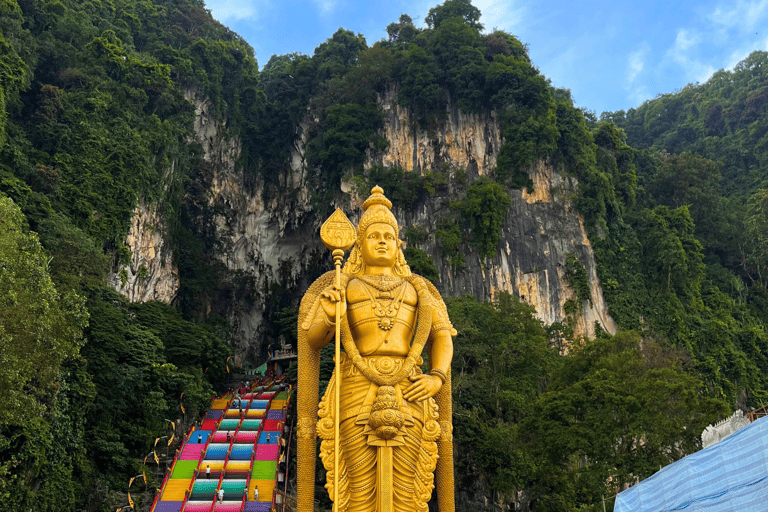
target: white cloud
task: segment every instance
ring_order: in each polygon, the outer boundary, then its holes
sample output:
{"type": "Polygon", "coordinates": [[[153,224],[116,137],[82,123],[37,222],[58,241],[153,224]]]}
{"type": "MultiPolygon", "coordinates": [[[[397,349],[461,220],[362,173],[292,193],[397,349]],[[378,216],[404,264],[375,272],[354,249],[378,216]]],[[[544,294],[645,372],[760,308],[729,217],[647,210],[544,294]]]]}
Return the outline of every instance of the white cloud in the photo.
{"type": "Polygon", "coordinates": [[[750,44],[742,45],[731,53],[728,63],[724,69],[731,70],[740,62],[749,56],[750,53],[757,50],[768,51],[768,36],[755,45],[750,44]]]}
{"type": "Polygon", "coordinates": [[[768,0],[757,0],[753,1],[743,0],[739,0],[734,4],[720,4],[706,17],[712,22],[714,26],[729,30],[734,29],[743,34],[748,32],[752,32],[756,29],[761,30],[768,19],[768,0]]]}
{"type": "Polygon", "coordinates": [[[206,8],[210,9],[211,13],[216,20],[224,23],[232,21],[247,19],[258,19],[261,8],[266,2],[258,0],[239,0],[234,2],[230,0],[205,0],[206,8]]]}
{"type": "Polygon", "coordinates": [[[668,55],[678,62],[683,61],[687,59],[686,55],[688,51],[700,44],[702,39],[701,36],[697,31],[688,29],[679,29],[674,43],[668,52],[668,55]]]}
{"type": "Polygon", "coordinates": [[[672,46],[666,52],[662,65],[676,64],[685,80],[689,83],[697,82],[703,83],[713,74],[716,69],[710,64],[699,58],[699,51],[704,39],[697,29],[690,29],[682,28],[678,30],[676,38],[672,46]]]}
{"type": "Polygon", "coordinates": [[[627,93],[626,98],[631,105],[639,105],[652,97],[646,84],[647,80],[649,63],[648,62],[652,54],[652,50],[650,45],[647,41],[643,41],[637,50],[629,53],[626,58],[625,81],[624,89],[627,93]]]}
{"type": "Polygon", "coordinates": [[[475,0],[473,3],[482,13],[480,21],[484,26],[486,32],[491,32],[494,28],[510,32],[514,32],[515,27],[519,26],[525,18],[527,13],[527,8],[523,5],[515,5],[516,1],[484,0],[475,0]]]}
{"type": "Polygon", "coordinates": [[[653,96],[648,90],[647,86],[643,85],[639,85],[627,88],[627,98],[630,104],[636,106],[640,105],[647,100],[651,99],[653,96]]]}
{"type": "Polygon", "coordinates": [[[765,35],[765,28],[768,24],[768,0],[739,0],[732,4],[721,4],[704,16],[710,22],[716,38],[720,46],[730,51],[722,56],[728,60],[724,69],[731,69],[755,50],[768,50],[768,39],[765,35]]]}
{"type": "Polygon", "coordinates": [[[650,51],[650,47],[647,42],[643,42],[640,49],[629,54],[627,59],[626,80],[630,86],[644,70],[647,58],[650,51]]]}
{"type": "Polygon", "coordinates": [[[319,12],[320,16],[327,16],[333,14],[336,10],[339,4],[339,0],[312,0],[319,12]]]}

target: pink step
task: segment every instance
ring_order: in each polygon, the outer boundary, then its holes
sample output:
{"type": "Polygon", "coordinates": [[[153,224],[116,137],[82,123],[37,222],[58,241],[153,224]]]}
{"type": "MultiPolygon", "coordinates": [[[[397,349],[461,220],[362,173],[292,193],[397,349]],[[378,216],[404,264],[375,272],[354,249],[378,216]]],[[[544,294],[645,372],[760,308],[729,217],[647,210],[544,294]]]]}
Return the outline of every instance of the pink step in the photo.
{"type": "Polygon", "coordinates": [[[198,460],[205,446],[204,444],[186,443],[179,457],[179,460],[198,460]]]}
{"type": "Polygon", "coordinates": [[[238,501],[239,502],[229,502],[225,502],[217,503],[214,509],[217,512],[241,512],[241,506],[242,502],[238,501]]]}
{"type": "Polygon", "coordinates": [[[256,437],[257,431],[244,431],[238,433],[236,437],[236,442],[241,443],[256,443],[256,437]]]}
{"type": "Polygon", "coordinates": [[[276,460],[279,452],[279,446],[275,444],[265,445],[259,444],[257,448],[255,460],[268,461],[272,461],[276,460]]]}
{"type": "Polygon", "coordinates": [[[185,512],[208,512],[211,507],[211,502],[205,501],[207,502],[195,502],[189,501],[184,508],[185,512]]]}
{"type": "MultiPolygon", "coordinates": [[[[216,431],[213,435],[212,442],[215,443],[227,443],[227,431],[216,431]]],[[[230,439],[235,436],[234,435],[234,431],[230,431],[230,439]]]]}

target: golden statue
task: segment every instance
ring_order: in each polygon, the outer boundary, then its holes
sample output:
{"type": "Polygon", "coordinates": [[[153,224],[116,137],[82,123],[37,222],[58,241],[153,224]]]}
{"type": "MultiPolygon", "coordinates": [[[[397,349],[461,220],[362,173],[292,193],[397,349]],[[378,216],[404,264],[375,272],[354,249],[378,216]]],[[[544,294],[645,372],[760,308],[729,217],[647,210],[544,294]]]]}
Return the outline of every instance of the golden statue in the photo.
{"type": "Polygon", "coordinates": [[[327,471],[327,487],[336,512],[425,512],[436,482],[439,512],[454,512],[450,365],[453,353],[452,336],[456,334],[448,318],[446,307],[435,287],[425,279],[410,272],[402,252],[397,221],[391,211],[391,203],[377,185],[363,205],[364,211],[356,231],[343,242],[343,222],[349,223],[339,209],[329,220],[336,241],[334,255],[339,267],[344,249],[355,243],[336,285],[333,272],[328,272],[313,283],[302,299],[298,324],[299,375],[298,388],[298,511],[314,511],[316,435],[321,438],[320,456],[327,471]],[[334,338],[334,330],[338,331],[344,351],[336,361],[336,368],[318,409],[319,350],[334,338]],[[430,373],[422,373],[422,352],[427,349],[430,373]],[[338,397],[339,411],[333,406],[338,397]]]}

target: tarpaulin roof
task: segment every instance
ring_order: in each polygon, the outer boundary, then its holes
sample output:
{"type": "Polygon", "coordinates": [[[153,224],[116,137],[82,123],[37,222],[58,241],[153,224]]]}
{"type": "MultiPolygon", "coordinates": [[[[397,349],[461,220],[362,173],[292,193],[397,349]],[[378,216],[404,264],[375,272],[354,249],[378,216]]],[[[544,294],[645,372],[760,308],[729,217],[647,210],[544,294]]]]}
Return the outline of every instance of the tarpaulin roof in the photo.
{"type": "Polygon", "coordinates": [[[709,512],[765,512],[768,508],[768,417],[763,417],[716,443],[667,466],[649,478],[617,495],[614,512],[668,512],[679,511],[692,512],[696,511],[709,512]]]}

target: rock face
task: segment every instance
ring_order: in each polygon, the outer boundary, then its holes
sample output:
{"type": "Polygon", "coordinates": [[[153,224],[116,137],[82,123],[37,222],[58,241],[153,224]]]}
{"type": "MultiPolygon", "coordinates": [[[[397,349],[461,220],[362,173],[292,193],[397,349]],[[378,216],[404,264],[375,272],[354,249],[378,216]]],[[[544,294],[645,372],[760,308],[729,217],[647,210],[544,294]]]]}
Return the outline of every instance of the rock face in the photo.
{"type": "Polygon", "coordinates": [[[160,301],[170,303],[177,293],[179,286],[179,278],[178,271],[173,264],[173,256],[166,239],[166,230],[163,220],[156,207],[140,204],[134,211],[129,232],[125,241],[131,252],[131,261],[129,265],[121,267],[110,275],[110,282],[115,289],[134,302],[160,301]]]}
{"type": "MultiPolygon", "coordinates": [[[[575,191],[576,183],[573,178],[564,178],[548,165],[539,162],[530,172],[535,184],[534,193],[511,189],[511,205],[504,221],[498,250],[493,258],[482,261],[476,251],[463,248],[465,268],[458,270],[452,268],[433,236],[419,246],[434,259],[441,279],[436,285],[445,296],[459,296],[470,294],[481,300],[490,299],[500,292],[513,294],[535,307],[537,317],[548,325],[566,320],[564,306],[567,300],[576,301],[583,311],[575,317],[574,331],[576,335],[594,336],[595,322],[608,332],[616,332],[615,323],[608,313],[597,275],[593,252],[581,217],[572,207],[567,196],[575,191]],[[579,301],[565,279],[565,259],[572,253],[586,269],[592,301],[579,301]]],[[[429,233],[435,233],[441,218],[449,214],[444,203],[428,202],[417,211],[404,213],[405,226],[422,226],[429,233]]]]}
{"type": "MultiPolygon", "coordinates": [[[[564,177],[549,165],[540,162],[529,171],[535,187],[532,192],[511,190],[512,204],[504,221],[498,253],[490,261],[480,261],[477,252],[464,251],[465,268],[459,271],[453,270],[439,250],[433,235],[421,246],[435,261],[442,280],[437,284],[442,294],[450,296],[461,296],[469,293],[481,300],[492,298],[496,293],[504,291],[518,296],[535,307],[539,319],[548,324],[565,321],[564,305],[567,300],[578,300],[564,279],[564,262],[568,254],[574,254],[587,272],[592,300],[580,304],[583,313],[575,318],[575,331],[577,335],[593,336],[595,323],[612,334],[616,331],[615,323],[609,316],[597,275],[592,249],[581,217],[571,204],[570,198],[576,191],[576,179],[564,177]]],[[[393,88],[381,101],[386,116],[384,134],[390,144],[383,154],[370,156],[368,166],[375,163],[390,166],[398,165],[409,171],[423,174],[441,164],[464,169],[469,178],[486,175],[495,167],[502,141],[500,128],[493,112],[485,114],[467,114],[449,105],[446,118],[433,134],[415,128],[408,110],[398,105],[396,92],[393,88]]],[[[447,214],[445,201],[433,198],[414,211],[399,211],[402,228],[416,225],[433,234],[437,231],[439,220],[447,214]]]]}
{"type": "Polygon", "coordinates": [[[400,106],[397,102],[397,88],[390,88],[381,101],[386,118],[382,135],[390,142],[389,146],[382,154],[370,160],[386,166],[399,165],[408,171],[421,173],[430,170],[440,163],[447,163],[454,167],[465,169],[470,177],[486,174],[495,167],[496,161],[501,144],[500,128],[497,123],[495,113],[491,112],[482,114],[466,114],[449,105],[447,109],[448,114],[440,129],[430,132],[424,130],[414,129],[413,117],[408,109],[400,106]]]}
{"type": "MultiPolygon", "coordinates": [[[[316,214],[304,159],[308,126],[302,126],[291,150],[289,166],[279,172],[279,190],[265,200],[264,183],[247,179],[236,165],[241,149],[239,141],[225,132],[226,121],[215,118],[210,103],[190,92],[186,97],[196,105],[195,133],[203,149],[210,186],[206,197],[218,246],[216,256],[236,278],[249,283],[250,294],[230,297],[225,304],[212,304],[228,317],[233,328],[233,340],[239,353],[255,352],[263,344],[277,342],[265,336],[263,315],[275,302],[275,285],[284,296],[290,293],[294,306],[312,279],[333,265],[317,234],[324,215],[316,214]]],[[[548,324],[565,321],[564,303],[577,298],[564,278],[566,256],[572,253],[585,268],[591,291],[591,301],[584,301],[573,322],[577,334],[592,336],[596,322],[612,334],[616,329],[605,304],[595,270],[593,252],[581,219],[569,201],[578,183],[572,178],[566,177],[543,161],[529,170],[535,185],[534,192],[509,190],[512,202],[503,224],[500,243],[494,257],[482,261],[474,248],[462,247],[465,264],[461,269],[452,268],[435,238],[439,219],[448,213],[448,196],[436,193],[418,202],[413,209],[393,208],[403,231],[414,225],[424,229],[428,237],[417,246],[433,257],[441,278],[436,284],[445,296],[473,295],[479,299],[489,299],[502,290],[518,296],[536,308],[538,318],[548,324]]],[[[450,106],[443,121],[432,131],[417,129],[408,110],[397,104],[394,88],[380,99],[386,117],[381,134],[391,143],[384,152],[368,154],[366,165],[400,166],[405,170],[422,174],[439,168],[464,173],[469,181],[493,170],[502,141],[494,113],[466,114],[450,106]]],[[[128,240],[140,266],[143,262],[153,277],[146,282],[129,281],[129,286],[115,286],[133,300],[170,300],[179,283],[161,240],[150,237],[153,224],[141,219],[148,214],[138,208],[128,240]]],[[[338,204],[321,206],[341,206],[355,223],[361,201],[351,183],[344,183],[336,195],[338,204]]],[[[130,277],[139,271],[132,262],[130,277]]]]}

